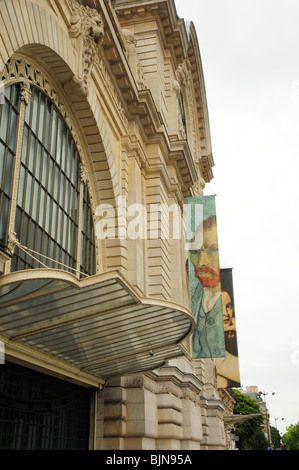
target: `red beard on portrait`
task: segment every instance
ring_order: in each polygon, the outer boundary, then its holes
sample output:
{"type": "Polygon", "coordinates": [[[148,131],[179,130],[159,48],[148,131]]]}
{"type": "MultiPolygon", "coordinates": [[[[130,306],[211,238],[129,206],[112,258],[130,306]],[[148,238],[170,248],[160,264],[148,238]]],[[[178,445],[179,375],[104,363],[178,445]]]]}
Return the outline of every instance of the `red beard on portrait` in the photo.
{"type": "Polygon", "coordinates": [[[218,284],[220,280],[219,273],[207,266],[202,266],[204,267],[198,268],[194,267],[195,275],[199,280],[201,283],[203,287],[211,288],[215,288],[218,284]]]}

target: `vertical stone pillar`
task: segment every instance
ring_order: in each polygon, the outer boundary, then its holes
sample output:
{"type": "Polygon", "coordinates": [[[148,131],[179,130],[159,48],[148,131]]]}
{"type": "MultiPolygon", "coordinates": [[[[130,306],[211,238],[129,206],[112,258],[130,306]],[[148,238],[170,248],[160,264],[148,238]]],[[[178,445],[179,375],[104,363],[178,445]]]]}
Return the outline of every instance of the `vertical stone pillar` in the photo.
{"type": "Polygon", "coordinates": [[[182,401],[183,429],[182,450],[200,450],[201,446],[200,443],[203,437],[202,426],[201,409],[199,403],[199,398],[196,397],[195,393],[190,390],[191,389],[186,389],[183,395],[182,401]]]}
{"type": "Polygon", "coordinates": [[[122,385],[120,377],[109,381],[103,392],[104,419],[103,428],[103,450],[124,450],[124,437],[126,434],[126,390],[122,385]]]}
{"type": "Polygon", "coordinates": [[[182,414],[182,403],[178,395],[179,392],[174,385],[169,382],[161,383],[159,385],[157,397],[158,415],[158,437],[156,443],[156,450],[181,450],[181,441],[183,437],[183,432],[182,425],[183,421],[182,414]]]}
{"type": "Polygon", "coordinates": [[[157,435],[157,404],[155,392],[155,383],[150,379],[144,375],[139,375],[126,378],[127,406],[127,433],[125,445],[126,450],[133,449],[150,450],[155,449],[155,439],[157,435]]]}

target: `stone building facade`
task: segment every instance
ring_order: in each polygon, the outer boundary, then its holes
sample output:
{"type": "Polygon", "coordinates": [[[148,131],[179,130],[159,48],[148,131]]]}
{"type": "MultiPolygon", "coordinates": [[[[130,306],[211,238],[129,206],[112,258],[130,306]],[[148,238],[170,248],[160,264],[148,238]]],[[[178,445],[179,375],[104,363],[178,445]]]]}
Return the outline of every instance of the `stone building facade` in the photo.
{"type": "MultiPolygon", "coordinates": [[[[192,360],[190,339],[194,323],[189,304],[187,258],[182,220],[185,197],[202,195],[206,183],[213,178],[213,162],[203,73],[196,31],[193,24],[179,18],[173,0],[0,0],[0,63],[2,92],[0,204],[0,246],[2,273],[0,277],[0,339],[5,349],[6,363],[0,373],[16,366],[16,376],[26,370],[76,386],[89,392],[90,410],[87,442],[90,449],[151,449],[200,450],[226,449],[227,443],[223,416],[228,413],[223,397],[217,389],[215,365],[212,359],[192,360]],[[178,208],[180,237],[174,237],[174,225],[167,236],[162,235],[168,207],[178,208]],[[133,232],[138,227],[138,237],[127,236],[130,224],[133,232]]],[[[1,447],[18,446],[11,442],[1,447]]],[[[7,407],[14,408],[7,397],[7,407]]],[[[63,438],[58,445],[64,448],[63,438]]]]}

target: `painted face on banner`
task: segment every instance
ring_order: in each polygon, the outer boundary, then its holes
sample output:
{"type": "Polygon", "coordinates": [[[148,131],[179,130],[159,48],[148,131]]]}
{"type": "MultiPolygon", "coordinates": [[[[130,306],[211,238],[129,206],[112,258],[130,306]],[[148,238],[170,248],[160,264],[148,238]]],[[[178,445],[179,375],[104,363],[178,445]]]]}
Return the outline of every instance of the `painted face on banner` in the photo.
{"type": "Polygon", "coordinates": [[[222,291],[222,296],[223,314],[224,328],[231,326],[233,321],[233,312],[232,301],[230,296],[227,291],[222,291]]]}
{"type": "Polygon", "coordinates": [[[217,230],[216,223],[213,223],[210,227],[204,228],[202,246],[197,249],[191,251],[190,259],[193,265],[196,278],[201,282],[202,286],[211,289],[215,289],[219,286],[220,280],[218,247],[217,230]]]}

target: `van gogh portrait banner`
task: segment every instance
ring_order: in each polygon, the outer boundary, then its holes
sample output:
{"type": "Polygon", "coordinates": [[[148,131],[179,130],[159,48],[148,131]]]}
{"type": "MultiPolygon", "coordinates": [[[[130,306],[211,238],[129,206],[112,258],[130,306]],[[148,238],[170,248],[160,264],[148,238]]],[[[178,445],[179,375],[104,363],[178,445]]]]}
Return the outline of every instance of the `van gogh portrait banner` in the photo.
{"type": "Polygon", "coordinates": [[[223,314],[224,328],[226,355],[226,359],[223,361],[216,362],[217,372],[217,381],[220,388],[224,388],[241,387],[240,380],[239,364],[237,339],[236,318],[234,301],[233,282],[233,276],[231,268],[220,269],[223,314]]]}
{"type": "Polygon", "coordinates": [[[225,357],[225,347],[220,275],[217,225],[215,201],[215,196],[200,196],[202,197],[186,198],[186,217],[188,248],[189,284],[191,308],[196,324],[192,339],[193,353],[193,358],[214,358],[225,357]]]}

